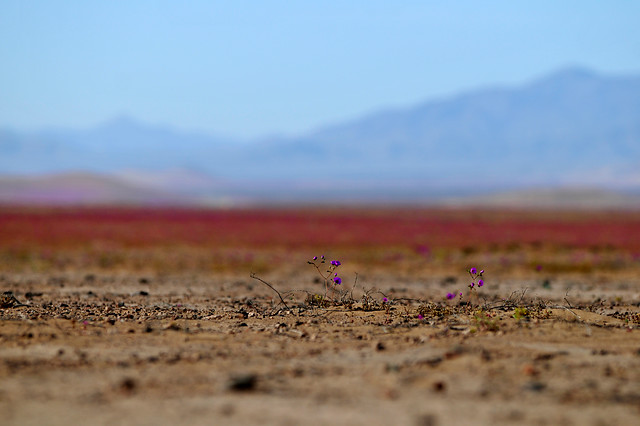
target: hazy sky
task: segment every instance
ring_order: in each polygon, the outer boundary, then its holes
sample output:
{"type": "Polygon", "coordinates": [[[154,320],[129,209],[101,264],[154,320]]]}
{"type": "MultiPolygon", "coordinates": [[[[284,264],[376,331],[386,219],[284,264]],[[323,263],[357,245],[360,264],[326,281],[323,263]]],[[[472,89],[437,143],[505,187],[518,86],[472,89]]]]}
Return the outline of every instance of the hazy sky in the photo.
{"type": "Polygon", "coordinates": [[[467,89],[495,85],[517,85],[566,66],[579,65],[604,73],[635,73],[640,72],[640,1],[619,1],[481,1],[267,1],[44,1],[3,0],[0,4],[0,126],[27,130],[45,126],[90,127],[124,113],[149,124],[162,124],[209,133],[246,137],[273,134],[297,134],[326,124],[353,118],[382,108],[410,106],[428,99],[450,96],[467,89]]]}

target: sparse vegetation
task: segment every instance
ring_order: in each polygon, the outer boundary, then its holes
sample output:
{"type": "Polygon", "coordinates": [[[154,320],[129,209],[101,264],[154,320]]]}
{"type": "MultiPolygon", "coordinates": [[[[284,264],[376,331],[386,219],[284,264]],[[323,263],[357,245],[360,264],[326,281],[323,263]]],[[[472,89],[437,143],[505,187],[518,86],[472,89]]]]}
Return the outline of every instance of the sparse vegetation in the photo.
{"type": "MultiPolygon", "coordinates": [[[[286,419],[293,398],[308,410],[319,402],[333,413],[368,413],[372,406],[403,407],[395,420],[409,424],[424,417],[423,407],[434,401],[447,407],[459,407],[461,391],[468,409],[481,414],[488,403],[497,417],[484,420],[489,424],[544,423],[543,419],[561,423],[568,413],[580,414],[593,405],[593,415],[625,425],[637,415],[637,391],[632,385],[640,381],[640,357],[632,343],[640,326],[637,293],[640,262],[629,245],[603,249],[560,246],[540,233],[538,243],[495,243],[522,238],[508,213],[503,214],[512,235],[481,243],[464,223],[467,219],[480,230],[495,219],[485,212],[475,213],[416,211],[412,212],[361,212],[363,220],[348,219],[354,211],[322,211],[305,216],[297,211],[249,213],[180,212],[128,216],[126,209],[105,217],[76,215],[78,230],[68,218],[35,210],[0,222],[0,294],[7,293],[0,315],[0,411],[24,410],[35,394],[37,404],[111,414],[120,403],[134,408],[158,400],[158,409],[180,399],[179,418],[189,418],[192,401],[206,401],[215,416],[234,421],[259,418],[286,419]],[[500,407],[535,392],[536,405],[521,404],[517,415],[500,407]],[[591,273],[580,266],[556,270],[553,264],[593,262],[591,273]],[[324,247],[340,257],[306,258],[304,253],[320,253],[324,247]],[[239,222],[238,235],[224,228],[239,222]],[[398,221],[395,233],[386,231],[398,221]],[[456,232],[472,233],[461,238],[456,232]]],[[[539,226],[557,233],[565,224],[539,226]]]]}

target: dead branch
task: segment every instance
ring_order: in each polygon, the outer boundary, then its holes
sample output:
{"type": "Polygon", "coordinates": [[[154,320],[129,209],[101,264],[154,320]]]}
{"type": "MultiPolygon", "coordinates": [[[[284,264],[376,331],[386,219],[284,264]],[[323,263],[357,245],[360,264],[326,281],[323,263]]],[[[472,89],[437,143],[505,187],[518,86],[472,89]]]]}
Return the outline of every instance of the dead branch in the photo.
{"type": "Polygon", "coordinates": [[[282,296],[280,292],[277,290],[269,283],[259,277],[254,273],[250,273],[250,277],[259,281],[267,286],[275,292],[278,296],[281,302],[285,307],[285,308],[289,309],[289,308],[282,296]]]}

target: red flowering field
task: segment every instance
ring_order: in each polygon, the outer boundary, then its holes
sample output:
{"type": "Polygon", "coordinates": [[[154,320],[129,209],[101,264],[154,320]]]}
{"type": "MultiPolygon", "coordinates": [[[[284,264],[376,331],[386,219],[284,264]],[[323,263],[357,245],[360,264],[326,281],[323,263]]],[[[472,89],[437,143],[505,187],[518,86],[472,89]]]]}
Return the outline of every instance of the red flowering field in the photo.
{"type": "Polygon", "coordinates": [[[139,269],[159,264],[168,267],[186,263],[196,269],[251,267],[264,267],[264,263],[279,262],[282,256],[298,259],[322,252],[330,252],[337,256],[346,256],[364,267],[379,265],[397,268],[399,262],[428,263],[460,251],[463,257],[506,255],[523,252],[541,254],[539,261],[528,255],[527,261],[541,263],[550,257],[543,252],[554,253],[556,258],[576,265],[555,263],[554,268],[571,269],[588,261],[607,264],[614,253],[618,263],[640,257],[640,216],[635,212],[512,211],[378,208],[374,209],[338,209],[316,208],[213,210],[111,208],[32,208],[0,208],[0,250],[4,261],[18,267],[28,261],[47,267],[81,266],[86,267],[120,265],[139,269]],[[124,253],[135,253],[128,261],[124,253]],[[144,257],[149,264],[140,263],[144,257]]]}
{"type": "Polygon", "coordinates": [[[632,211],[552,211],[418,208],[412,207],[195,209],[110,207],[44,208],[0,207],[0,424],[256,424],[398,424],[421,425],[466,424],[635,424],[640,416],[640,214],[632,211]]]}
{"type": "Polygon", "coordinates": [[[241,209],[219,210],[106,208],[0,208],[0,240],[1,244],[40,245],[56,248],[107,240],[124,247],[143,247],[157,245],[184,244],[197,246],[214,245],[255,247],[284,246],[291,249],[323,246],[344,247],[363,246],[410,246],[420,244],[447,247],[453,247],[519,244],[549,244],[588,248],[609,247],[634,251],[640,250],[640,216],[635,212],[508,211],[399,208],[347,209],[241,209]]]}

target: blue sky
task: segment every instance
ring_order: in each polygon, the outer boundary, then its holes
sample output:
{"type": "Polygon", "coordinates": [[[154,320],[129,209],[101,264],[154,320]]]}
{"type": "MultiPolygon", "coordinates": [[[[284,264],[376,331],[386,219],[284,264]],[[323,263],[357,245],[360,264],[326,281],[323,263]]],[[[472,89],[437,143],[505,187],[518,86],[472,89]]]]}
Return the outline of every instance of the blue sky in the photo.
{"type": "Polygon", "coordinates": [[[2,0],[0,8],[0,126],[23,130],[54,126],[86,129],[123,113],[149,124],[169,125],[180,129],[245,138],[275,134],[296,135],[327,124],[355,118],[380,109],[410,106],[417,103],[491,85],[517,85],[567,66],[582,66],[604,73],[627,74],[640,72],[640,1],[484,1],[437,2],[433,1],[224,1],[26,1],[2,0]]]}

